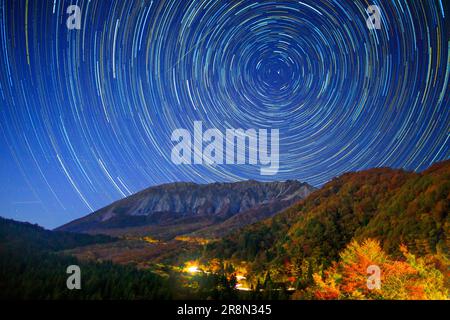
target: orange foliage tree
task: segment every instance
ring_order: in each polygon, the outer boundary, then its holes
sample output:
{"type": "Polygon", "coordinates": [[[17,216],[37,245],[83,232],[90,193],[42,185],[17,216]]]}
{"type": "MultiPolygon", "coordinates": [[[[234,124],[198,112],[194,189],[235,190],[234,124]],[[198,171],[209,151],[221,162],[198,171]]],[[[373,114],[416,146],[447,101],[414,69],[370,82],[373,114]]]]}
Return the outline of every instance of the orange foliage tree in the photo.
{"type": "Polygon", "coordinates": [[[417,258],[406,249],[403,245],[400,249],[405,259],[400,261],[393,260],[383,252],[379,242],[369,238],[361,244],[353,240],[340,255],[340,260],[324,272],[323,276],[314,274],[314,285],[305,292],[305,296],[315,299],[398,299],[402,300],[443,299],[449,299],[448,291],[445,285],[444,276],[439,270],[435,268],[431,260],[425,257],[417,258]],[[368,285],[371,275],[368,271],[369,266],[377,266],[380,271],[380,288],[374,288],[368,285]]]}

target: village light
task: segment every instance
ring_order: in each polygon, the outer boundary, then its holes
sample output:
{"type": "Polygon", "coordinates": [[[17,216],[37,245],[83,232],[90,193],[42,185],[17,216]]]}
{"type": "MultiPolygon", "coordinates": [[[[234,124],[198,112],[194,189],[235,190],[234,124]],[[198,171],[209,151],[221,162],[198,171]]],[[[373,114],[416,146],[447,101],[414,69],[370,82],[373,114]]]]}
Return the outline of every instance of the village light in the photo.
{"type": "Polygon", "coordinates": [[[187,271],[190,273],[195,273],[200,272],[198,268],[198,266],[191,266],[187,268],[187,271]]]}
{"type": "Polygon", "coordinates": [[[201,272],[200,267],[196,261],[190,261],[186,263],[184,268],[183,271],[192,274],[201,272]]]}

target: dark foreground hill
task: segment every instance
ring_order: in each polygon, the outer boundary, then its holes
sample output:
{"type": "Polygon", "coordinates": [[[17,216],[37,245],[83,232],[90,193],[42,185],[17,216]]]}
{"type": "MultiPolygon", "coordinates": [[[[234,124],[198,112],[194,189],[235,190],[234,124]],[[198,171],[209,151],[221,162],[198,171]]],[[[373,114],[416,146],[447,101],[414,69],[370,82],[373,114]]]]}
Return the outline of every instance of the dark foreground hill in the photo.
{"type": "Polygon", "coordinates": [[[108,262],[81,261],[58,250],[69,249],[75,247],[81,248],[92,243],[114,243],[117,239],[104,236],[93,236],[89,235],[50,231],[35,225],[0,218],[0,300],[80,300],[137,300],[144,299],[148,300],[177,299],[204,299],[211,297],[216,299],[235,298],[232,288],[227,280],[218,275],[208,276],[206,284],[202,286],[202,294],[182,286],[181,274],[169,270],[164,276],[158,274],[150,270],[137,269],[132,263],[121,265],[108,262]],[[68,277],[67,268],[73,265],[79,266],[81,271],[81,290],[69,290],[66,283],[68,277]],[[216,289],[218,283],[225,285],[221,291],[216,289]]]}
{"type": "Polygon", "coordinates": [[[117,240],[106,236],[93,236],[82,234],[49,231],[35,225],[0,218],[0,299],[10,300],[23,299],[133,299],[154,298],[158,299],[171,298],[171,293],[165,280],[150,272],[139,271],[130,266],[121,266],[107,263],[80,262],[76,258],[60,254],[60,250],[83,246],[94,243],[105,243],[117,240]],[[82,283],[82,290],[69,290],[65,282],[70,274],[66,274],[67,266],[76,265],[81,267],[82,283]]]}
{"type": "Polygon", "coordinates": [[[74,248],[93,244],[108,243],[116,241],[118,239],[104,235],[93,235],[79,234],[67,232],[53,231],[47,230],[39,226],[24,222],[18,222],[13,220],[0,217],[0,247],[3,248],[7,245],[11,248],[26,248],[27,251],[56,251],[74,248]]]}

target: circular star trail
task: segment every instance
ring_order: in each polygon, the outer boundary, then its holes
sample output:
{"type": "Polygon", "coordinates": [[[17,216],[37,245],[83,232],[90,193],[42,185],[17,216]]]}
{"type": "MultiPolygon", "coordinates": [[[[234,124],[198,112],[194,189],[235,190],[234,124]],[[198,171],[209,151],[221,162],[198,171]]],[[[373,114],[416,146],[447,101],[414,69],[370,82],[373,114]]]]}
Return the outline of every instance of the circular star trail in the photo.
{"type": "Polygon", "coordinates": [[[168,1],[8,1],[0,1],[0,98],[1,152],[3,164],[1,176],[7,184],[2,191],[2,216],[34,209],[37,220],[54,226],[152,185],[176,181],[212,182],[248,179],[267,180],[298,179],[317,186],[344,172],[382,166],[421,170],[438,161],[449,158],[450,104],[449,95],[450,51],[448,8],[446,1],[352,1],[335,0],[293,1],[228,1],[222,0],[168,1]],[[280,129],[280,170],[276,176],[260,176],[259,165],[175,166],[170,157],[173,145],[171,134],[174,129],[185,128],[192,132],[194,121],[202,121],[205,128],[280,129]],[[69,30],[66,26],[67,8],[74,3],[81,8],[81,30],[69,30]],[[378,5],[381,12],[380,30],[367,27],[368,5],[378,5]]]}

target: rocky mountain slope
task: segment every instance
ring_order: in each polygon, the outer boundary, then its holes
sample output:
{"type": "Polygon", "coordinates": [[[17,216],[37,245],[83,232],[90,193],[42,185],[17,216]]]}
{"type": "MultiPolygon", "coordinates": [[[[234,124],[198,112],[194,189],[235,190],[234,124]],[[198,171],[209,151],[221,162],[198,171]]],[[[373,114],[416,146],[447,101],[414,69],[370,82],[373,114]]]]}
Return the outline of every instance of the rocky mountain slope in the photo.
{"type": "MultiPolygon", "coordinates": [[[[180,234],[189,233],[222,223],[233,218],[229,224],[224,224],[228,227],[232,224],[233,229],[240,226],[240,222],[244,225],[269,217],[309,195],[315,189],[307,184],[296,181],[276,182],[259,182],[252,180],[234,183],[218,183],[201,185],[192,183],[175,183],[152,187],[114,203],[87,216],[62,226],[58,230],[75,232],[92,233],[101,233],[117,235],[131,234],[136,235],[151,235],[164,238],[170,238],[180,234]]],[[[214,230],[213,235],[218,230],[214,230]]]]}

